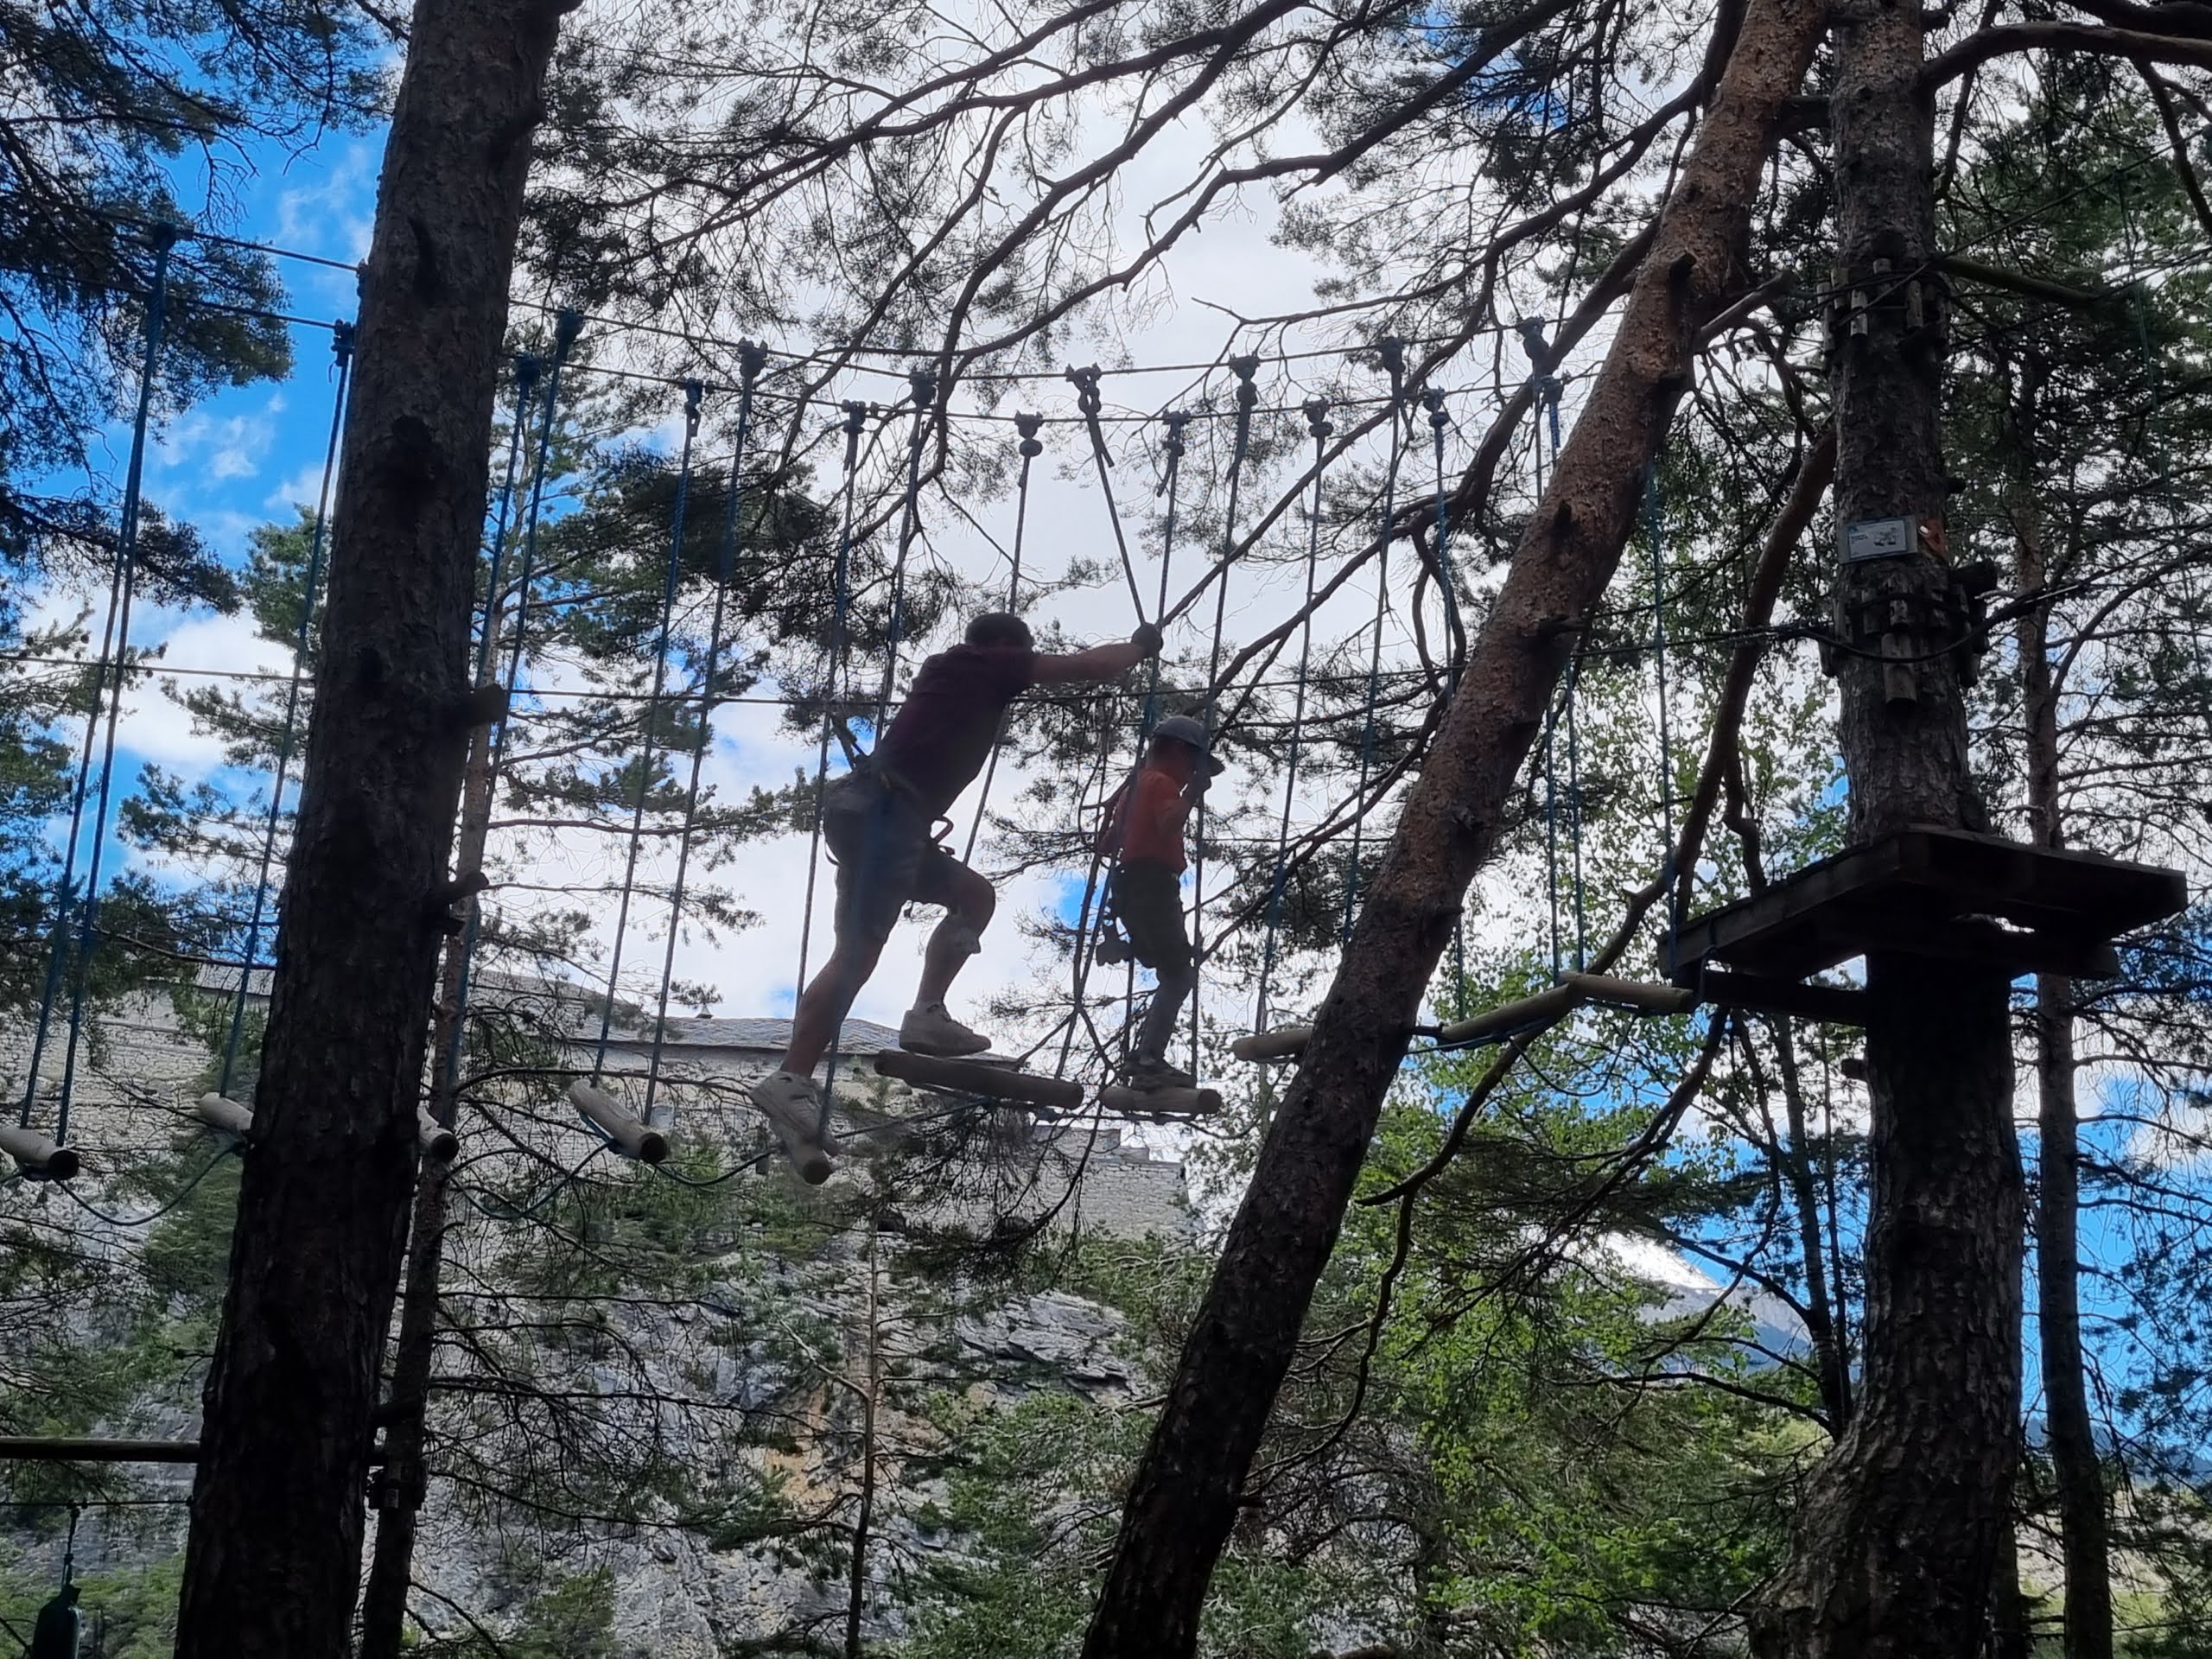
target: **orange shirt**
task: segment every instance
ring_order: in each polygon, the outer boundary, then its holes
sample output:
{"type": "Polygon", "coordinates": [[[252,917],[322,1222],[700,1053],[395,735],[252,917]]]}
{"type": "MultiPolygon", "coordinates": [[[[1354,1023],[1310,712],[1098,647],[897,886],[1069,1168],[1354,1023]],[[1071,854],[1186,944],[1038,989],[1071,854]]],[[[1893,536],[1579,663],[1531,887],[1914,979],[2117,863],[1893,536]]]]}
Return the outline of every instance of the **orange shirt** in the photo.
{"type": "Polygon", "coordinates": [[[1142,860],[1160,863],[1179,873],[1187,868],[1183,830],[1188,810],[1179,780],[1163,768],[1146,765],[1135,776],[1123,808],[1119,853],[1123,861],[1142,860]]]}

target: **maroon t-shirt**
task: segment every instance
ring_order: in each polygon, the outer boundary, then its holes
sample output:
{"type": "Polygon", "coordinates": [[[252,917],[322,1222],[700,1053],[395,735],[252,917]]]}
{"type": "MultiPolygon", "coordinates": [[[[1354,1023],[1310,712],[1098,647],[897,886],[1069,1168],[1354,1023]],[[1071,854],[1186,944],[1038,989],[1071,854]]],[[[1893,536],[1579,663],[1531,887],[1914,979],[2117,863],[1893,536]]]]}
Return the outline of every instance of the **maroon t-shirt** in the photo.
{"type": "Polygon", "coordinates": [[[925,659],[902,706],[877,747],[874,759],[909,787],[933,816],[944,814],[982,769],[995,740],[1006,705],[1033,683],[1035,652],[1021,647],[963,645],[925,659]]]}

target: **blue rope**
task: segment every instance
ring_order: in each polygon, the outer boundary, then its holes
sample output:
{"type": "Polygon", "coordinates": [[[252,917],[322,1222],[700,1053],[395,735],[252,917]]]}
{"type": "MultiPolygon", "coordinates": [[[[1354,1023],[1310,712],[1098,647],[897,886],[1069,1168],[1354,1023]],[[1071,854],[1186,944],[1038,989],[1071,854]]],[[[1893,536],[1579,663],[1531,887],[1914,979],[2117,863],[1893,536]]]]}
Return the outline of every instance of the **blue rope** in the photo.
{"type": "Polygon", "coordinates": [[[1276,855],[1267,912],[1266,931],[1253,1027],[1255,1033],[1268,1030],[1268,997],[1286,891],[1289,830],[1300,762],[1312,638],[1312,616],[1318,579],[1318,557],[1323,511],[1326,440],[1332,432],[1326,400],[1318,397],[1307,401],[1303,409],[1314,444],[1313,497],[1309,519],[1309,540],[1300,642],[1276,855]]]}
{"type": "Polygon", "coordinates": [[[260,938],[282,813],[283,798],[296,739],[296,722],[325,544],[328,504],[349,388],[354,340],[353,325],[343,322],[334,327],[332,344],[336,363],[336,382],[332,417],[312,531],[282,732],[272,780],[254,898],[216,1092],[227,1097],[234,1077],[252,973],[259,957],[260,938]]]}
{"type": "MultiPolygon", "coordinates": [[[[65,1145],[98,921],[102,868],[112,792],[115,753],[128,665],[130,609],[135,590],[137,546],[141,518],[143,472],[157,356],[165,333],[168,258],[177,232],[165,226],[153,232],[156,264],[146,322],[146,340],[122,506],[116,564],[120,579],[114,634],[115,682],[109,705],[84,893],[80,904],[77,953],[54,1140],[65,1145]]],[[[30,1078],[35,1088],[40,1058],[35,1050],[30,1078]]],[[[96,676],[96,696],[104,677],[96,676]]]]}
{"type": "Polygon", "coordinates": [[[1389,553],[1395,517],[1395,494],[1405,445],[1404,340],[1394,335],[1379,340],[1377,349],[1391,382],[1389,410],[1392,436],[1383,495],[1377,562],[1376,601],[1354,810],[1353,836],[1340,928],[1340,944],[1349,944],[1352,934],[1360,884],[1367,789],[1377,739],[1377,709],[1380,688],[1380,660],[1389,605],[1389,553]]]}
{"type": "Polygon", "coordinates": [[[684,425],[658,632],[652,695],[643,714],[644,738],[622,885],[592,1075],[594,1086],[601,1082],[613,1012],[656,753],[657,727],[664,695],[676,595],[679,582],[692,471],[692,457],[704,391],[702,383],[694,379],[684,382],[684,425]]]}
{"type": "Polygon", "coordinates": [[[729,475],[707,653],[699,691],[700,726],[693,741],[683,829],[680,835],[652,1045],[650,1055],[643,1116],[650,1122],[659,1078],[667,1029],[667,1014],[700,794],[702,764],[712,746],[711,715],[720,671],[727,601],[742,535],[741,512],[743,472],[753,416],[756,385],[767,357],[765,348],[747,340],[740,345],[741,397],[729,475]]]}

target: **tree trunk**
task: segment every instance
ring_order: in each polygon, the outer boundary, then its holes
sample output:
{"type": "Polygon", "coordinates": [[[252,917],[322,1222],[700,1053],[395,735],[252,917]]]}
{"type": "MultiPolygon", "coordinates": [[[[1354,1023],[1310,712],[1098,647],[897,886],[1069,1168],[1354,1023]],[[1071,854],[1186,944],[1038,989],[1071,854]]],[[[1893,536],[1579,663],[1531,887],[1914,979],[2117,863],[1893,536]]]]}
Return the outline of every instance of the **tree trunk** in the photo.
{"type": "Polygon", "coordinates": [[[182,1659],[340,1659],[346,1652],[361,1567],[362,1506],[380,1360],[388,1331],[415,1166],[424,1045],[464,748],[469,617],[485,502],[493,404],[532,130],[563,0],[420,0],[386,149],[359,321],[359,353],[335,512],[322,653],[276,954],[272,1004],[222,1320],[208,1380],[175,1653],[182,1659]]]}
{"type": "MultiPolygon", "coordinates": [[[[1790,1560],[1753,1621],[1753,1649],[1764,1659],[1930,1659],[1980,1652],[1988,1629],[1996,1557],[2010,1537],[2010,1487],[2017,1457],[2020,1361],[2022,1184],[2013,1124],[2006,976],[1886,951],[1867,957],[1872,1178],[1860,1389],[1853,1422],[1813,1479],[1796,1526],[1790,1560]]],[[[1840,252],[1832,363],[1839,448],[1836,493],[1839,526],[1900,517],[1907,521],[1903,555],[1839,567],[1839,632],[1873,656],[1840,652],[1843,751],[1850,779],[1852,838],[1861,842],[1913,823],[1983,826],[1968,768],[1967,727],[1948,601],[1953,581],[1941,532],[1947,487],[1939,442],[1943,319],[1933,272],[1932,107],[1919,86],[1923,28],[1918,7],[1860,5],[1837,15],[1834,118],[1840,252]]]]}
{"type": "MultiPolygon", "coordinates": [[[[2037,976],[2035,1018],[2038,1093],[2039,1190],[2037,1230],[2038,1326],[2049,1450],[2058,1497],[2065,1586],[2063,1623],[2065,1659],[2112,1659],[2113,1625],[2106,1489],[2087,1394],[2079,1299],[2076,1067],[2070,979],[2037,976]]],[[[2025,613],[2019,625],[2031,824],[2037,844],[2056,848],[2065,844],[2060,795],[2056,692],[2050,664],[2047,611],[2038,608],[2025,613]]],[[[2017,492],[2013,513],[2018,590],[2031,592],[2047,579],[2040,520],[2034,509],[2031,472],[2017,492]]],[[[2015,413],[2015,438],[2029,468],[2033,392],[2024,388],[2015,413]]]]}
{"type": "Polygon", "coordinates": [[[1235,1518],[1241,1490],[1336,1237],[1380,1109],[1470,880],[1494,848],[1503,810],[1579,626],[1605,592],[1640,505],[1643,471],[1688,380],[1703,327],[1747,276],[1742,256],[1762,165],[1784,101],[1798,90],[1819,37],[1822,11],[1816,0],[1750,0],[1708,111],[1669,198],[1603,369],[1496,601],[1363,907],[1298,1072],[1269,1130],[1147,1451],[1132,1481],[1116,1544],[1084,1649],[1087,1659],[1169,1659],[1192,1652],[1209,1577],[1235,1518]]]}

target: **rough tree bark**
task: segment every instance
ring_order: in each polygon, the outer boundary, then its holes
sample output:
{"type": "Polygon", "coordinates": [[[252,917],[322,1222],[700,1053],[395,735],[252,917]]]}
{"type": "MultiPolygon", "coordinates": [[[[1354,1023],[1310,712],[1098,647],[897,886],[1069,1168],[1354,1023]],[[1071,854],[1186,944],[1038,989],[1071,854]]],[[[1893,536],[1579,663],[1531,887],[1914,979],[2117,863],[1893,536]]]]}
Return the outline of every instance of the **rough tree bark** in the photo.
{"type": "MultiPolygon", "coordinates": [[[[2063,1648],[2065,1659],[2112,1659],[2113,1637],[2106,1490],[2088,1400],[2079,1300],[2077,1071],[2070,979],[2062,976],[2037,976],[2034,1020],[2038,1084],[2039,1197],[2037,1215],[2038,1330],[2048,1443],[2059,1503],[2064,1573],[2063,1648]]],[[[2050,663],[2049,611],[2039,607],[2023,615],[2018,626],[2031,833],[2037,845],[2063,847],[2056,690],[2050,663]]],[[[2016,586],[2023,594],[2042,587],[2047,578],[2043,525],[2033,499],[2032,437],[2037,376],[2024,372],[2014,404],[2012,435],[2024,474],[2012,511],[2016,545],[2016,586]]]]}
{"type": "Polygon", "coordinates": [[[1503,812],[1577,630],[1609,582],[1641,500],[1642,474],[1688,384],[1702,329],[1733,292],[1751,285],[1743,255],[1761,168],[1784,103],[1800,86],[1821,32],[1820,0],[1749,0],[1705,118],[1668,202],[1609,354],[1488,619],[1363,909],[1300,1069],[1272,1125],[1129,1494],[1108,1574],[1085,1640],[1085,1659],[1168,1659],[1193,1651],[1207,1583],[1236,1513],[1239,1494],[1338,1230],[1381,1106],[1469,882],[1495,846],[1503,812]]]}
{"type": "MultiPolygon", "coordinates": [[[[1884,951],[1868,955],[1872,1186],[1862,1334],[1863,1380],[1852,1423],[1813,1479],[1796,1524],[1790,1560],[1753,1620],[1753,1649],[1764,1659],[1962,1659],[1980,1650],[1988,1627],[1998,1552],[2009,1540],[2020,1375],[2022,1179],[2012,1116],[2012,1060],[2005,975],[1884,951]]],[[[1968,767],[1967,728],[1948,597],[1953,582],[1941,531],[1948,488],[1939,440],[1943,320],[1934,271],[1933,106],[1922,84],[1923,13],[1916,7],[1853,0],[1834,13],[1836,78],[1830,101],[1837,176],[1840,270],[1831,370],[1838,437],[1838,524],[1906,519],[1902,556],[1839,564],[1838,631],[1868,643],[1838,657],[1852,839],[1864,842],[1910,824],[1984,827],[1968,767]]]]}
{"type": "Polygon", "coordinates": [[[182,1659],[340,1659],[346,1654],[359,1580],[371,1427],[415,1170],[424,1043],[466,735],[467,640],[486,493],[493,405],[530,143],[564,0],[419,0],[386,150],[359,321],[358,365],[335,512],[321,662],[276,953],[273,997],[222,1320],[209,1376],[175,1653],[182,1659]]]}

